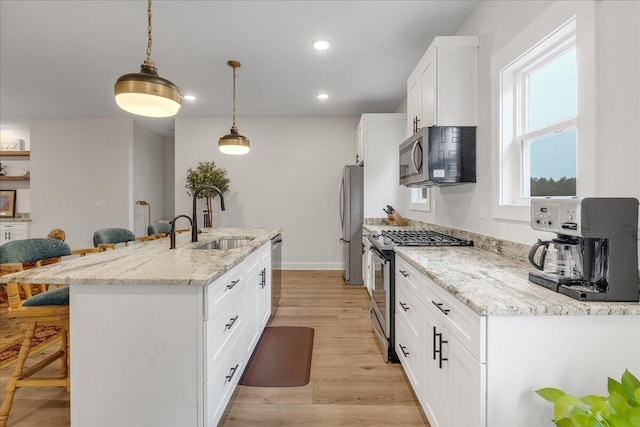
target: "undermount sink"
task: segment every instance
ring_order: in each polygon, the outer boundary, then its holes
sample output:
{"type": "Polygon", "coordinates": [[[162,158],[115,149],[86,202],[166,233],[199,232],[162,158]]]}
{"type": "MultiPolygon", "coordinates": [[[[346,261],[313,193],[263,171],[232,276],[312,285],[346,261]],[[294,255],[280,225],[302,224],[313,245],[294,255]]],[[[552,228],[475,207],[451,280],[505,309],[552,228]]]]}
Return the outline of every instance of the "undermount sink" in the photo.
{"type": "Polygon", "coordinates": [[[214,240],[194,248],[195,249],[200,249],[227,250],[244,247],[250,244],[255,238],[250,238],[223,238],[214,240]]]}

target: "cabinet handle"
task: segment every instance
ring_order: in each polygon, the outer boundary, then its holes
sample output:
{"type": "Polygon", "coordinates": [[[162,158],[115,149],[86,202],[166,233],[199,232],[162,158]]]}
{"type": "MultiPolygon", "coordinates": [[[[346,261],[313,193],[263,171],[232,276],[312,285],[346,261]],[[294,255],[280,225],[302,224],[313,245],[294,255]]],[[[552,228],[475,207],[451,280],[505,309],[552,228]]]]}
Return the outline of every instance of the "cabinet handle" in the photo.
{"type": "Polygon", "coordinates": [[[405,272],[407,271],[401,270],[400,269],[398,270],[405,278],[408,277],[409,277],[409,273],[405,272]]]}
{"type": "Polygon", "coordinates": [[[448,358],[443,358],[442,355],[442,345],[448,343],[448,341],[442,339],[442,333],[440,333],[439,336],[440,343],[439,356],[439,368],[442,369],[443,367],[442,365],[443,361],[448,361],[448,358]]]}
{"type": "Polygon", "coordinates": [[[450,309],[448,309],[441,307],[444,305],[441,303],[437,303],[434,301],[431,302],[440,310],[440,311],[446,315],[450,312],[450,309]]]}
{"type": "Polygon", "coordinates": [[[225,325],[225,329],[229,329],[230,330],[239,317],[239,315],[234,316],[236,317],[230,319],[230,322],[225,325]]]}
{"type": "Polygon", "coordinates": [[[399,348],[400,348],[402,353],[405,358],[411,353],[405,351],[405,349],[408,347],[404,346],[403,346],[399,344],[399,348]]]}
{"type": "Polygon", "coordinates": [[[411,308],[409,307],[404,303],[399,301],[399,304],[405,312],[409,310],[411,308]]]}
{"type": "Polygon", "coordinates": [[[263,268],[261,272],[260,271],[261,280],[259,285],[260,285],[262,289],[264,289],[266,285],[266,268],[263,268]]]}
{"type": "Polygon", "coordinates": [[[226,286],[228,290],[230,290],[236,285],[240,282],[240,279],[236,279],[226,286]]]}
{"type": "Polygon", "coordinates": [[[236,364],[236,366],[230,369],[230,374],[225,377],[227,381],[227,382],[231,382],[231,381],[237,370],[239,366],[239,364],[236,364]]]}

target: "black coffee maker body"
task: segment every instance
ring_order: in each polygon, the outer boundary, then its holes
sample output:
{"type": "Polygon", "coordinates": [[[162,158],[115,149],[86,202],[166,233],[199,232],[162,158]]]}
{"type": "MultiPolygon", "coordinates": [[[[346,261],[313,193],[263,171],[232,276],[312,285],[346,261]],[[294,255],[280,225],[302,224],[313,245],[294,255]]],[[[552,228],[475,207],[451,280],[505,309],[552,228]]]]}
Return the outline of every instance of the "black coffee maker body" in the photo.
{"type": "Polygon", "coordinates": [[[529,274],[529,280],[576,299],[586,301],[612,301],[635,302],[640,301],[640,286],[638,282],[638,199],[631,198],[535,197],[531,199],[531,224],[533,229],[556,233],[558,237],[549,241],[540,241],[533,246],[529,258],[530,262],[541,272],[533,272],[529,274]],[[573,254],[569,267],[551,263],[547,259],[549,247],[559,249],[558,254],[554,253],[550,256],[565,259],[568,253],[573,254]]]}

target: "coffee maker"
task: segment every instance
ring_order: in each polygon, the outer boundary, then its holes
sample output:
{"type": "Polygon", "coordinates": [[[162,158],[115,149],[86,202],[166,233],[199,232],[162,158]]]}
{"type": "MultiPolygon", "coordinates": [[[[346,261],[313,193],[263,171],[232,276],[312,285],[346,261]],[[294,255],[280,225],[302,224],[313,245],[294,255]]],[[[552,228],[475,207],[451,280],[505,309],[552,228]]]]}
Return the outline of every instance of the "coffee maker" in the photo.
{"type": "Polygon", "coordinates": [[[636,302],[640,300],[640,286],[638,280],[638,200],[634,198],[547,197],[536,197],[531,199],[531,225],[533,229],[556,233],[558,237],[549,241],[539,241],[533,246],[529,255],[529,261],[539,272],[529,273],[529,280],[565,295],[584,301],[617,301],[636,302]]]}

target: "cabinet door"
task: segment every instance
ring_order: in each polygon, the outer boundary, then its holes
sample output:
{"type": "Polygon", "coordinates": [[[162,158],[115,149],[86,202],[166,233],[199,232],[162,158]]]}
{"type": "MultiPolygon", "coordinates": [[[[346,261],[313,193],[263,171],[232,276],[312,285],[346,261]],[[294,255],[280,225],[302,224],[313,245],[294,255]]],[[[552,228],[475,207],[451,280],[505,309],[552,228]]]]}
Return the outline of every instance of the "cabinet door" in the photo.
{"type": "Polygon", "coordinates": [[[426,56],[427,61],[424,63],[424,67],[421,72],[420,78],[421,94],[421,119],[420,128],[434,126],[437,122],[437,100],[438,96],[437,89],[437,77],[436,49],[432,49],[426,56]]]}
{"type": "Polygon", "coordinates": [[[271,261],[270,257],[267,257],[261,262],[259,272],[259,282],[257,288],[257,317],[259,334],[261,333],[267,323],[271,314],[271,261]]]}
{"type": "MultiPolygon", "coordinates": [[[[408,137],[414,134],[416,130],[415,120],[420,120],[421,112],[421,99],[420,76],[412,74],[409,78],[407,84],[407,132],[406,136],[408,137]]],[[[417,128],[421,127],[419,122],[417,128]]]]}
{"type": "Polygon", "coordinates": [[[448,363],[451,368],[451,418],[451,426],[485,427],[486,423],[486,404],[486,365],[479,363],[461,344],[455,337],[451,336],[448,339],[448,363]]]}
{"type": "Polygon", "coordinates": [[[430,310],[423,306],[422,323],[423,352],[422,387],[422,405],[432,427],[443,427],[451,425],[451,398],[450,375],[450,365],[448,361],[448,343],[444,335],[445,329],[441,322],[433,315],[430,310]]]}
{"type": "Polygon", "coordinates": [[[28,238],[28,228],[27,224],[23,223],[5,223],[0,226],[0,245],[6,242],[18,240],[23,240],[28,238]]]}
{"type": "Polygon", "coordinates": [[[259,327],[258,316],[258,295],[261,277],[259,265],[248,270],[245,277],[245,282],[243,292],[243,316],[245,320],[244,343],[245,360],[248,360],[252,354],[262,331],[259,327]]]}

